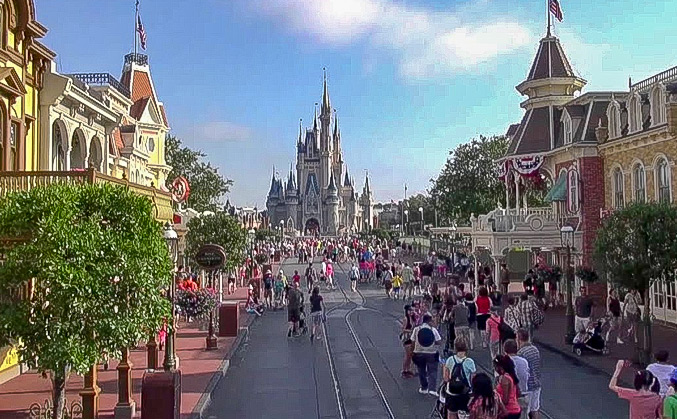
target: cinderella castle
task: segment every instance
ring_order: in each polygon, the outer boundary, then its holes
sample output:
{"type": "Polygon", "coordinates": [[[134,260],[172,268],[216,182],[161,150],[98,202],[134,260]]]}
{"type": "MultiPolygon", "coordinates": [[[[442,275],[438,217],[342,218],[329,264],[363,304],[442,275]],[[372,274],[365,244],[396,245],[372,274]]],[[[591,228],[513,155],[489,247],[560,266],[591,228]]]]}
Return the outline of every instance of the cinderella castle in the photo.
{"type": "Polygon", "coordinates": [[[296,166],[291,166],[286,181],[277,176],[274,168],[266,204],[271,225],[275,226],[284,224],[286,231],[296,231],[304,235],[314,235],[318,234],[335,235],[370,230],[374,224],[373,200],[368,173],[365,178],[362,194],[358,195],[355,190],[355,181],[350,175],[343,159],[340,131],[337,118],[332,112],[325,72],[320,116],[315,110],[312,128],[304,129],[300,123],[298,142],[296,146],[296,166]]]}

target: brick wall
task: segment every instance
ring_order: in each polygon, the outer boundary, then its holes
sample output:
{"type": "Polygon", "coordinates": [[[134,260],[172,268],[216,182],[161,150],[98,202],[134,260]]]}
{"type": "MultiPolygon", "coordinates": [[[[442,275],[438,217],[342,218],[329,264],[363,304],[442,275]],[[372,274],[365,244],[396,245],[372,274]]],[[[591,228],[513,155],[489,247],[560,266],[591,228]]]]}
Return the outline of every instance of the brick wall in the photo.
{"type": "Polygon", "coordinates": [[[600,209],[604,208],[605,204],[605,198],[604,165],[601,157],[584,157],[579,160],[579,164],[581,179],[582,199],[581,208],[582,220],[581,229],[583,232],[583,265],[592,266],[592,257],[596,232],[600,225],[600,209]]]}

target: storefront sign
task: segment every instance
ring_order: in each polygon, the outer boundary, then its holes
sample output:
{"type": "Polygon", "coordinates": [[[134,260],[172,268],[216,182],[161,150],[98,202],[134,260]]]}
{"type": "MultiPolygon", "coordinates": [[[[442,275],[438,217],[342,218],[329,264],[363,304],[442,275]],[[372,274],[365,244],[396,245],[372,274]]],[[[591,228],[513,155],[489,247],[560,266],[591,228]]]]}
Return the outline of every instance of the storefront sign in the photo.
{"type": "Polygon", "coordinates": [[[213,244],[208,244],[203,246],[199,249],[194,257],[195,262],[202,268],[206,270],[213,270],[218,269],[224,265],[226,261],[226,254],[224,250],[221,246],[213,244]]]}
{"type": "Polygon", "coordinates": [[[10,368],[18,364],[19,360],[18,350],[13,345],[8,347],[0,348],[0,372],[10,368]]]}

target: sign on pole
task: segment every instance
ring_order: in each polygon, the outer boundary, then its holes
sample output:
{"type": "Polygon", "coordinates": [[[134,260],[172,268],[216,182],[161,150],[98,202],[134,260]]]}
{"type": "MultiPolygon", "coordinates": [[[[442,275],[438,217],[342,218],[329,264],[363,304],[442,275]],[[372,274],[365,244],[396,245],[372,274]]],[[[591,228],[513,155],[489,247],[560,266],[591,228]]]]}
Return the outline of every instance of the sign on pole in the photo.
{"type": "Polygon", "coordinates": [[[199,249],[194,257],[195,262],[203,269],[209,271],[215,270],[220,268],[226,263],[226,255],[225,251],[221,246],[213,244],[206,244],[199,248],[199,249]]]}

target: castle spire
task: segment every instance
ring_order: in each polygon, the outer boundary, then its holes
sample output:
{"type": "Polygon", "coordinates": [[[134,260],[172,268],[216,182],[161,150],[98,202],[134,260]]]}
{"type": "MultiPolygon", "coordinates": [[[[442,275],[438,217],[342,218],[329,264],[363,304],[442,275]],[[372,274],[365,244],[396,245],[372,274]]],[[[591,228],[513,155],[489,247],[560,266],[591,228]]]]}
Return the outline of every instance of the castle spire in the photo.
{"type": "Polygon", "coordinates": [[[330,102],[328,90],[326,68],[323,67],[324,76],[323,79],[323,88],[322,109],[322,114],[325,115],[329,115],[331,111],[331,107],[330,102]]]}
{"type": "Polygon", "coordinates": [[[364,188],[364,192],[362,192],[366,195],[368,195],[371,193],[370,188],[368,171],[366,171],[365,183],[364,188]]]}
{"type": "Polygon", "coordinates": [[[299,123],[299,135],[298,142],[301,143],[302,143],[302,130],[303,132],[302,123],[302,118],[300,118],[299,123]]]}

